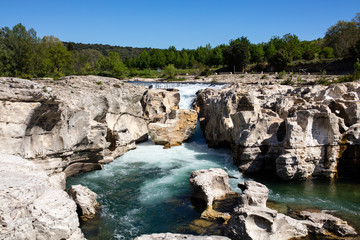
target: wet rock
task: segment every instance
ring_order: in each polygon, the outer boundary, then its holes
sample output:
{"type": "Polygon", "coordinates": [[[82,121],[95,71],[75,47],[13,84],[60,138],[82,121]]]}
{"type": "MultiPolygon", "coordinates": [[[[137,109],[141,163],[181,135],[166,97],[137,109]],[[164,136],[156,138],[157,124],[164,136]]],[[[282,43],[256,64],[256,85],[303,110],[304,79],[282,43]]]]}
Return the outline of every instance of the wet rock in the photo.
{"type": "Polygon", "coordinates": [[[307,228],[303,224],[296,220],[269,208],[256,206],[248,206],[246,207],[242,207],[235,209],[235,213],[232,216],[225,230],[225,235],[232,239],[263,240],[282,240],[306,236],[308,233],[307,228]]]}
{"type": "Polygon", "coordinates": [[[227,173],[222,169],[214,168],[207,169],[197,170],[192,173],[190,177],[190,182],[192,186],[193,190],[193,197],[200,199],[205,201],[208,207],[213,207],[213,201],[217,199],[221,199],[229,195],[233,195],[235,193],[231,189],[229,183],[229,177],[227,173]]]}
{"type": "Polygon", "coordinates": [[[100,205],[97,201],[97,194],[92,191],[86,187],[81,185],[73,185],[67,191],[70,197],[74,200],[77,205],[78,209],[80,210],[79,214],[81,218],[85,221],[94,217],[100,205]]]}
{"type": "Polygon", "coordinates": [[[319,235],[323,235],[327,236],[331,234],[342,237],[347,236],[356,236],[357,234],[354,228],[348,225],[347,222],[332,215],[326,213],[320,212],[314,212],[302,211],[297,215],[302,219],[307,220],[302,222],[307,226],[308,230],[315,233],[319,235]]]}
{"type": "Polygon", "coordinates": [[[55,178],[50,180],[45,171],[41,170],[33,163],[16,156],[0,154],[0,217],[0,239],[85,239],[79,227],[79,222],[76,211],[76,205],[61,188],[61,183],[54,184],[55,178]]]}
{"type": "Polygon", "coordinates": [[[159,233],[157,234],[143,235],[136,238],[134,239],[137,240],[168,240],[179,239],[198,240],[228,240],[229,238],[222,236],[197,236],[185,234],[164,233],[163,233],[159,233]]]}
{"type": "Polygon", "coordinates": [[[329,214],[321,213],[312,213],[305,211],[298,213],[296,219],[276,211],[267,207],[266,203],[268,196],[268,191],[267,187],[259,183],[252,181],[238,184],[243,191],[240,197],[239,205],[235,209],[225,229],[225,235],[233,239],[284,239],[288,239],[304,237],[310,234],[317,236],[330,236],[349,237],[357,234],[353,228],[344,221],[329,214]]]}

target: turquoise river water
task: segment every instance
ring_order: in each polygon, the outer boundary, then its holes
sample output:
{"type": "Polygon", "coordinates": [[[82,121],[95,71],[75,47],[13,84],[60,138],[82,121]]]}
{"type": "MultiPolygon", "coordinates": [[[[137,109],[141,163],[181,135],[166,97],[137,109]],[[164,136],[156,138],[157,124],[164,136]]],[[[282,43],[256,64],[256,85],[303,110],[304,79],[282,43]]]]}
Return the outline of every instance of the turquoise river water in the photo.
{"type": "MultiPolygon", "coordinates": [[[[233,164],[231,151],[226,149],[214,149],[208,148],[199,126],[191,140],[182,145],[166,149],[149,141],[137,144],[137,148],[118,158],[113,162],[104,166],[102,170],[79,174],[67,179],[67,186],[78,184],[85,185],[98,194],[98,200],[101,204],[102,208],[96,218],[81,224],[82,229],[87,239],[132,239],[142,234],[169,232],[191,233],[188,226],[193,220],[199,218],[201,212],[191,200],[191,190],[189,178],[193,170],[216,167],[225,169],[229,175],[236,177],[230,179],[232,189],[238,192],[237,183],[250,179],[241,175],[233,164]]],[[[285,212],[292,209],[311,208],[316,208],[329,211],[344,218],[354,225],[359,229],[360,217],[360,183],[344,179],[338,179],[334,181],[313,179],[304,181],[285,182],[274,179],[265,179],[257,178],[256,180],[265,184],[270,190],[269,198],[277,209],[285,212]]],[[[158,88],[178,88],[181,95],[180,108],[190,108],[197,90],[209,87],[220,89],[221,85],[199,84],[153,84],[158,88]]]]}

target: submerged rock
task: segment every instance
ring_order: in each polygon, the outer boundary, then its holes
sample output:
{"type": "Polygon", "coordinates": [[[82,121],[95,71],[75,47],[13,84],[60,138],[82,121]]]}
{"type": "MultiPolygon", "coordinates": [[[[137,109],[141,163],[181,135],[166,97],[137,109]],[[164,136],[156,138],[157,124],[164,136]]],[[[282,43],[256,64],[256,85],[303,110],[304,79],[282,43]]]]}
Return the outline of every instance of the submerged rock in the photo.
{"type": "Polygon", "coordinates": [[[70,197],[74,200],[77,205],[81,219],[85,221],[94,217],[100,205],[100,204],[97,200],[97,194],[92,191],[86,187],[81,185],[73,185],[67,191],[70,197]]]}
{"type": "Polygon", "coordinates": [[[233,151],[234,163],[239,166],[240,170],[246,173],[264,172],[274,174],[285,180],[305,178],[312,176],[332,177],[360,174],[360,165],[356,156],[360,156],[360,145],[357,132],[360,121],[360,82],[352,82],[338,85],[297,87],[278,85],[234,85],[228,88],[218,90],[206,89],[198,92],[195,106],[198,112],[201,126],[209,146],[214,147],[230,147],[233,151]]]}
{"type": "Polygon", "coordinates": [[[16,156],[0,154],[0,217],[0,239],[78,239],[85,239],[79,227],[79,222],[76,211],[76,205],[62,189],[61,184],[54,184],[54,179],[51,180],[44,171],[40,169],[33,163],[16,156]]]}

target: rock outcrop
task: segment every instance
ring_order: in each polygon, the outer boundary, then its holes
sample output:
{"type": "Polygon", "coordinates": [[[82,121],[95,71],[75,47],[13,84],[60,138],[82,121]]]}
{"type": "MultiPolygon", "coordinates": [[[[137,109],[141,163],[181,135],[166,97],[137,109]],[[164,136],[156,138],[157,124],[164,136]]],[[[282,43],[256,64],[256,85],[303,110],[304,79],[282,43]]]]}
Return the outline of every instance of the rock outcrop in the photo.
{"type": "Polygon", "coordinates": [[[334,238],[351,237],[357,235],[356,231],[343,220],[326,213],[318,212],[313,212],[303,211],[298,214],[296,219],[288,216],[266,207],[266,202],[268,198],[268,190],[266,186],[253,181],[248,181],[239,185],[243,192],[240,197],[239,206],[235,208],[224,234],[232,239],[264,239],[285,240],[295,238],[305,237],[309,234],[315,235],[321,238],[326,237],[334,238]]]}
{"type": "Polygon", "coordinates": [[[170,113],[168,117],[164,123],[158,122],[154,123],[150,123],[148,126],[149,130],[149,134],[151,138],[156,144],[168,146],[173,146],[180,145],[191,137],[195,131],[197,123],[197,112],[193,110],[183,109],[178,110],[174,110],[170,113]]]}
{"type": "Polygon", "coordinates": [[[266,186],[253,181],[249,181],[244,183],[240,183],[239,186],[243,191],[240,197],[239,206],[235,208],[230,220],[229,221],[224,234],[232,239],[263,240],[261,239],[278,240],[285,240],[294,238],[307,236],[308,232],[307,227],[297,220],[266,207],[266,202],[268,198],[268,190],[266,186]]]}
{"type": "Polygon", "coordinates": [[[331,236],[332,234],[341,238],[341,237],[356,236],[357,234],[354,228],[348,225],[346,221],[343,220],[326,213],[320,212],[315,212],[301,211],[297,216],[305,220],[301,222],[309,229],[309,231],[314,233],[320,236],[331,236]]]}
{"type": "Polygon", "coordinates": [[[227,173],[222,169],[214,168],[207,169],[197,170],[192,173],[190,177],[190,182],[192,186],[193,192],[192,196],[205,201],[208,207],[212,207],[214,200],[225,198],[226,196],[235,194],[231,189],[229,183],[229,177],[227,173]]]}
{"type": "Polygon", "coordinates": [[[195,107],[199,114],[200,123],[209,146],[214,147],[231,147],[234,155],[234,161],[241,171],[248,173],[264,172],[273,173],[286,180],[313,176],[332,177],[349,173],[353,175],[359,174],[360,170],[359,158],[360,150],[358,127],[360,123],[360,82],[354,82],[336,85],[296,87],[280,85],[234,85],[228,88],[219,90],[207,89],[198,92],[195,107]]]}
{"type": "Polygon", "coordinates": [[[78,212],[81,219],[85,221],[89,219],[94,218],[98,208],[99,208],[101,203],[97,202],[97,194],[86,187],[81,185],[72,185],[67,191],[69,195],[75,202],[77,206],[78,212]]]}
{"type": "Polygon", "coordinates": [[[207,202],[208,209],[202,214],[202,218],[211,219],[203,215],[207,212],[213,213],[213,219],[217,219],[222,218],[226,224],[224,232],[226,236],[232,239],[260,240],[264,239],[283,240],[306,237],[310,234],[321,237],[329,237],[333,238],[351,237],[357,234],[353,228],[347,224],[347,222],[328,214],[320,212],[311,212],[303,211],[297,214],[295,218],[285,215],[267,207],[266,204],[268,199],[269,189],[264,185],[254,181],[249,181],[237,184],[242,191],[241,195],[235,196],[237,205],[231,214],[219,212],[212,210],[212,204],[215,199],[222,199],[234,195],[228,183],[229,178],[226,172],[220,169],[207,169],[194,171],[190,178],[194,190],[193,197],[199,198],[207,202]]]}
{"type": "Polygon", "coordinates": [[[134,148],[137,141],[141,141],[147,139],[147,119],[143,115],[141,100],[147,88],[124,83],[116,79],[91,76],[77,77],[66,77],[59,80],[40,80],[34,81],[12,78],[0,78],[0,109],[1,113],[0,120],[0,137],[1,141],[0,152],[17,155],[30,159],[47,171],[48,174],[64,172],[69,176],[82,171],[88,171],[101,168],[102,164],[111,161],[128,150],[134,148]]]}
{"type": "Polygon", "coordinates": [[[180,240],[184,239],[189,240],[230,240],[229,238],[222,236],[196,236],[187,234],[183,234],[165,233],[159,233],[157,234],[143,235],[136,238],[134,239],[137,240],[175,240],[173,239],[180,240]]]}
{"type": "Polygon", "coordinates": [[[164,145],[168,147],[179,145],[183,142],[190,138],[195,131],[197,123],[197,112],[193,110],[183,109],[179,109],[180,95],[177,89],[148,89],[144,95],[141,102],[142,104],[145,116],[149,118],[150,122],[148,126],[150,136],[153,142],[160,145],[164,145]]]}
{"type": "Polygon", "coordinates": [[[190,177],[190,182],[192,186],[193,192],[192,197],[202,200],[206,203],[206,209],[201,213],[201,218],[209,220],[213,220],[220,219],[226,223],[230,218],[230,214],[217,211],[213,209],[213,204],[215,200],[219,200],[224,199],[231,196],[235,196],[238,194],[231,190],[229,183],[229,177],[227,173],[223,169],[215,168],[208,169],[197,170],[192,173],[190,177]]]}
{"type": "Polygon", "coordinates": [[[85,239],[79,227],[79,222],[76,210],[76,205],[63,190],[60,182],[56,182],[55,178],[50,179],[44,171],[40,169],[33,163],[16,156],[0,154],[0,226],[0,239],[71,239],[76,240],[81,239],[85,239]]]}

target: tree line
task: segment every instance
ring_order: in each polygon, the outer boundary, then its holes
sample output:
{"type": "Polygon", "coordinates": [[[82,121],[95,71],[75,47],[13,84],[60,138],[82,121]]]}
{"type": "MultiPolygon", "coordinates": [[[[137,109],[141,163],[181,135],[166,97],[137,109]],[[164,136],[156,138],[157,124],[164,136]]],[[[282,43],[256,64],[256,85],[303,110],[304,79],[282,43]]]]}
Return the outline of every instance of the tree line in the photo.
{"type": "Polygon", "coordinates": [[[260,70],[279,71],[285,69],[292,61],[306,61],[326,59],[355,59],[360,57],[360,12],[350,21],[339,21],[334,25],[329,27],[324,37],[311,41],[301,41],[295,34],[286,34],[282,37],[276,36],[271,38],[268,42],[256,44],[251,43],[246,37],[241,37],[212,48],[210,44],[193,49],[187,49],[177,50],[173,45],[166,49],[137,48],[113,46],[98,44],[87,44],[68,42],[64,43],[54,36],[38,37],[36,31],[32,28],[28,30],[21,24],[17,24],[13,28],[3,27],[0,31],[0,76],[19,76],[24,78],[39,77],[57,77],[67,75],[85,75],[92,74],[122,78],[130,75],[138,70],[157,69],[163,69],[167,66],[172,66],[178,69],[221,68],[225,71],[244,71],[246,67],[250,65],[255,69],[260,70]]]}

